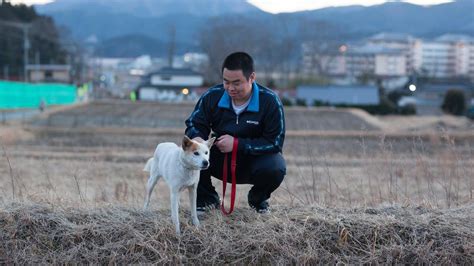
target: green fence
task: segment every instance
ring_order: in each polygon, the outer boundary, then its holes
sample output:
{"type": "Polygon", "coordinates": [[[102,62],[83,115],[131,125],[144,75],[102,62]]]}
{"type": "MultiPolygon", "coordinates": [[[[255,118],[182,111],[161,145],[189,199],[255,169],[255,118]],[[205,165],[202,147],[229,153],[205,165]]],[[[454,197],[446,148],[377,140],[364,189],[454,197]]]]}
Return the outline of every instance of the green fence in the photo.
{"type": "Polygon", "coordinates": [[[77,90],[75,86],[67,84],[29,83],[0,81],[0,109],[19,108],[38,108],[42,100],[47,105],[62,105],[71,104],[76,101],[76,92],[77,90]]]}

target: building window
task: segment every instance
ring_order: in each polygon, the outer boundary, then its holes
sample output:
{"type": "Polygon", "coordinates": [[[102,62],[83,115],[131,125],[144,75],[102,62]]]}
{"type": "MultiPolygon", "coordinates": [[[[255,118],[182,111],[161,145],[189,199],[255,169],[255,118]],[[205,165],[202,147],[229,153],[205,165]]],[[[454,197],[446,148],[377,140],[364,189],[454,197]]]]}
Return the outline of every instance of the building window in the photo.
{"type": "Polygon", "coordinates": [[[161,80],[167,80],[167,81],[171,80],[171,75],[161,75],[161,80]]]}

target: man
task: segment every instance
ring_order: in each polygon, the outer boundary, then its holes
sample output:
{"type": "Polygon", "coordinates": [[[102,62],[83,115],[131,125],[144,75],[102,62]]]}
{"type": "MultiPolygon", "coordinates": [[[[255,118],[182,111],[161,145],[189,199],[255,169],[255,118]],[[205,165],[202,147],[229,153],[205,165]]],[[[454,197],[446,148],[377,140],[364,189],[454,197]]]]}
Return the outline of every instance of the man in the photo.
{"type": "MultiPolygon", "coordinates": [[[[234,138],[238,138],[236,176],[237,184],[254,184],[248,194],[248,204],[259,213],[267,213],[269,207],[268,200],[272,192],[277,189],[283,180],[286,170],[285,161],[281,153],[285,136],[285,125],[283,107],[277,95],[273,92],[255,82],[256,77],[253,60],[247,53],[237,52],[229,55],[224,61],[222,68],[223,83],[213,87],[203,94],[197,103],[193,112],[186,121],[186,135],[191,138],[206,140],[211,132],[218,137],[211,150],[209,169],[201,171],[197,194],[197,208],[200,212],[219,207],[220,201],[219,197],[211,182],[211,175],[222,180],[224,157],[226,153],[230,153],[233,149],[234,138]]],[[[230,174],[230,158],[227,163],[230,174]]]]}

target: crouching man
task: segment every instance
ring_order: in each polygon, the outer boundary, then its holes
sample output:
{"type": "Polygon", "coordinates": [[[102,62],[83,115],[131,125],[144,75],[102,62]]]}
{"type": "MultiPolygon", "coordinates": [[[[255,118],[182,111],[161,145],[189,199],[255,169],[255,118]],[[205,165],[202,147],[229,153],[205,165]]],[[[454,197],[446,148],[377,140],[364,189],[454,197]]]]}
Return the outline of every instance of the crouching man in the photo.
{"type": "Polygon", "coordinates": [[[248,193],[248,204],[259,213],[266,213],[270,210],[268,201],[272,192],[278,188],[283,180],[286,173],[286,164],[281,152],[285,136],[285,123],[283,107],[279,98],[273,91],[256,83],[256,75],[252,57],[245,52],[236,52],[227,56],[222,65],[223,84],[216,85],[203,94],[197,103],[194,110],[186,122],[186,135],[191,138],[206,140],[211,133],[218,136],[210,153],[210,167],[206,170],[200,172],[200,179],[197,192],[197,208],[199,212],[219,207],[220,201],[219,197],[211,182],[211,176],[223,180],[223,163],[228,165],[228,182],[231,182],[231,157],[224,162],[225,154],[231,154],[235,146],[237,150],[236,184],[252,184],[253,186],[248,193]]]}

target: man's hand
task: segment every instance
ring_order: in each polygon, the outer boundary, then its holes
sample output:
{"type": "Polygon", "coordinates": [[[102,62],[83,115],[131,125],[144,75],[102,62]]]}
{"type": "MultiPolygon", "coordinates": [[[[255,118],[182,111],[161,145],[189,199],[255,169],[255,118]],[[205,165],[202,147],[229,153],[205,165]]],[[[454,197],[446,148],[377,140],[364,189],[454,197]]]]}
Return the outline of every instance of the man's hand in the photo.
{"type": "Polygon", "coordinates": [[[232,136],[228,135],[222,135],[215,141],[214,145],[223,153],[228,153],[232,151],[233,149],[233,143],[234,139],[232,136]]]}

